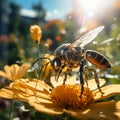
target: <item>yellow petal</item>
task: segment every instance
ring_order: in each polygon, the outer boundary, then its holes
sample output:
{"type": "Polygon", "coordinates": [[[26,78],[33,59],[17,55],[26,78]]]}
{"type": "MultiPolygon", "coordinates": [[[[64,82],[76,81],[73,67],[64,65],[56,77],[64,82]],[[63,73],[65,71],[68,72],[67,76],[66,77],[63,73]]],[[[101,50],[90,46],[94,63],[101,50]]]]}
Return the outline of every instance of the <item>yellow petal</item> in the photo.
{"type": "MultiPolygon", "coordinates": [[[[55,77],[51,77],[51,80],[50,80],[54,88],[58,86],[58,85],[62,85],[63,83],[64,77],[60,76],[57,82],[55,79],[55,77]]],[[[72,84],[70,85],[76,84],[76,78],[74,77],[69,77],[68,75],[68,78],[65,83],[68,84],[72,84]]]]}
{"type": "Polygon", "coordinates": [[[13,99],[26,102],[28,101],[27,97],[28,98],[27,94],[23,93],[25,92],[17,91],[18,90],[14,91],[13,90],[14,94],[13,99]]]}
{"type": "Polygon", "coordinates": [[[38,97],[40,96],[31,96],[27,98],[29,100],[27,101],[32,101],[36,103],[48,103],[52,104],[52,101],[49,99],[44,98],[46,99],[42,98],[38,97]]]}
{"type": "Polygon", "coordinates": [[[120,101],[115,101],[111,102],[107,102],[95,103],[88,108],[89,109],[84,110],[80,110],[76,111],[72,110],[64,110],[64,111],[72,116],[77,118],[80,119],[85,120],[89,119],[94,120],[119,120],[120,118],[120,101]]]}
{"type": "Polygon", "coordinates": [[[50,95],[43,93],[43,91],[39,92],[35,92],[32,94],[29,95],[34,96],[36,97],[34,98],[38,98],[50,100],[50,98],[51,100],[50,95]]]}
{"type": "Polygon", "coordinates": [[[26,102],[27,100],[26,95],[25,97],[23,93],[19,91],[15,91],[8,87],[6,88],[2,88],[0,91],[0,97],[7,99],[11,99],[18,100],[26,102]]]}
{"type": "Polygon", "coordinates": [[[8,89],[2,88],[0,91],[0,97],[6,98],[9,99],[13,99],[14,93],[14,92],[8,89]]]}
{"type": "Polygon", "coordinates": [[[19,68],[18,75],[17,73],[18,78],[16,79],[19,79],[23,77],[27,72],[30,67],[30,65],[26,63],[25,63],[19,68]]]}
{"type": "MultiPolygon", "coordinates": [[[[90,90],[93,90],[98,89],[97,84],[96,85],[95,79],[91,79],[89,80],[88,81],[88,86],[90,90]]],[[[103,79],[99,78],[99,85],[100,87],[104,85],[106,83],[105,79],[103,79]]],[[[86,84],[85,85],[86,87],[86,84]]]]}
{"type": "Polygon", "coordinates": [[[48,114],[59,115],[63,113],[63,109],[56,106],[52,103],[40,103],[42,102],[37,103],[30,100],[29,102],[28,102],[30,106],[34,107],[34,109],[40,112],[43,112],[48,114]]]}
{"type": "MultiPolygon", "coordinates": [[[[63,83],[64,77],[60,76],[57,82],[55,79],[55,77],[51,77],[51,80],[50,80],[54,88],[58,86],[58,85],[62,85],[63,83]]],[[[96,83],[95,80],[96,79],[91,79],[86,82],[88,82],[88,87],[91,89],[89,90],[94,90],[98,88],[96,83]]],[[[68,84],[69,84],[73,85],[77,83],[76,80],[76,79],[77,78],[73,77],[68,76],[68,78],[65,83],[68,84]]],[[[106,82],[104,79],[100,79],[99,77],[99,83],[100,87],[104,85],[106,82]]],[[[85,82],[85,86],[87,86],[86,84],[85,82]]]]}
{"type": "Polygon", "coordinates": [[[10,67],[11,75],[11,80],[16,80],[17,79],[17,75],[19,68],[20,67],[16,64],[15,64],[10,67]]]}
{"type": "Polygon", "coordinates": [[[0,76],[7,78],[6,77],[6,76],[5,72],[1,71],[0,72],[0,76]]]}
{"type": "Polygon", "coordinates": [[[120,94],[120,85],[118,84],[111,84],[113,85],[108,85],[101,88],[101,89],[104,94],[102,96],[98,89],[94,91],[93,90],[93,94],[96,96],[94,98],[96,101],[99,100],[110,97],[115,95],[120,94]]]}
{"type": "Polygon", "coordinates": [[[6,65],[4,68],[5,72],[7,78],[11,80],[12,79],[11,75],[10,66],[6,65]]]}
{"type": "Polygon", "coordinates": [[[45,91],[49,93],[52,88],[45,83],[44,82],[44,81],[36,79],[30,79],[32,80],[26,79],[20,79],[21,82],[25,82],[25,84],[37,90],[44,90],[42,89],[47,90],[45,91]]]}
{"type": "MultiPolygon", "coordinates": [[[[28,84],[27,83],[29,82],[25,83],[23,81],[17,80],[16,81],[11,83],[10,86],[11,89],[15,92],[17,92],[23,95],[24,93],[24,96],[28,97],[33,96],[47,99],[51,99],[50,98],[49,92],[43,89],[36,89],[34,85],[33,87],[28,84]]],[[[24,80],[23,78],[22,80],[24,80]]]]}

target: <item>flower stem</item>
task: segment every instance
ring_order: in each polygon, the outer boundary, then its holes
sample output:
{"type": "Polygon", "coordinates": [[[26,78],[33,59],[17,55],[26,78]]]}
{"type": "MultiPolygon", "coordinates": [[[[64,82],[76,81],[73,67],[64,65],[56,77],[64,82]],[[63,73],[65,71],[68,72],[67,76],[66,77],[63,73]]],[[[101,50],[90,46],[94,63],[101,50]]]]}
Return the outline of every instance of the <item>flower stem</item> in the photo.
{"type": "Polygon", "coordinates": [[[13,100],[10,101],[10,105],[9,116],[9,120],[12,120],[12,115],[14,104],[13,100]]]}

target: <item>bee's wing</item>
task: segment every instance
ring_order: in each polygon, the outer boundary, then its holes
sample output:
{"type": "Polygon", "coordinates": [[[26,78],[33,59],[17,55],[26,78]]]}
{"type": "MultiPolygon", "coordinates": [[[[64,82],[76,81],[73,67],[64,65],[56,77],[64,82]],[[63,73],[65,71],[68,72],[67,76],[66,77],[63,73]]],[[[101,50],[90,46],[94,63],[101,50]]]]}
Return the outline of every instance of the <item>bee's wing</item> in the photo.
{"type": "Polygon", "coordinates": [[[56,48],[54,52],[57,53],[65,50],[67,46],[68,46],[72,43],[65,43],[67,44],[63,44],[56,48]]]}
{"type": "Polygon", "coordinates": [[[69,45],[66,47],[69,48],[78,46],[83,47],[94,40],[97,36],[104,28],[104,26],[101,26],[97,27],[88,32],[81,37],[77,40],[73,42],[69,45]]]}

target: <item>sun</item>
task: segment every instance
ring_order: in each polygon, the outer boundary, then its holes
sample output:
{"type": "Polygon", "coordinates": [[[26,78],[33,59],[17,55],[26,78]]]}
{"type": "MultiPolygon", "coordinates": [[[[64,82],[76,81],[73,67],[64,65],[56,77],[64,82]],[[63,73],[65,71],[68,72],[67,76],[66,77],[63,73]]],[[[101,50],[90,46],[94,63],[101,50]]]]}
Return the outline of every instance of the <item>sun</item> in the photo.
{"type": "Polygon", "coordinates": [[[93,17],[96,13],[106,11],[104,10],[111,7],[111,5],[116,1],[114,0],[108,0],[110,1],[106,0],[75,0],[75,1],[77,5],[80,10],[81,11],[86,15],[88,16],[86,17],[93,17]]]}

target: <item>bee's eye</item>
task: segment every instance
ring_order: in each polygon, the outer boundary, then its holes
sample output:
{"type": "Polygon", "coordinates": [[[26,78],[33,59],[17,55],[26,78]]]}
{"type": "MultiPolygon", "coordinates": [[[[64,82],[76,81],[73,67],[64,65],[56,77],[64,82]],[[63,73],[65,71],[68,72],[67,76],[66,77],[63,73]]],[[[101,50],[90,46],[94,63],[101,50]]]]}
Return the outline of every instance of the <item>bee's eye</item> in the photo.
{"type": "Polygon", "coordinates": [[[52,62],[52,65],[55,70],[58,70],[60,68],[61,64],[61,62],[59,58],[54,58],[52,62]]]}

